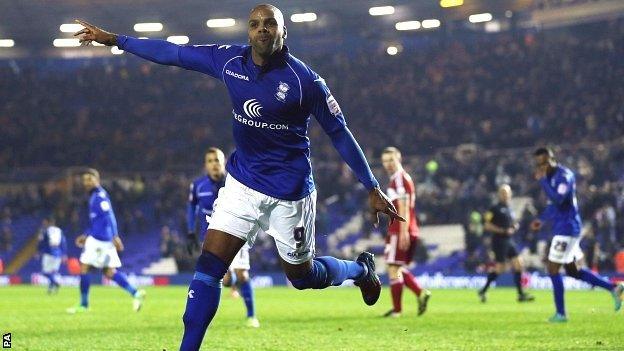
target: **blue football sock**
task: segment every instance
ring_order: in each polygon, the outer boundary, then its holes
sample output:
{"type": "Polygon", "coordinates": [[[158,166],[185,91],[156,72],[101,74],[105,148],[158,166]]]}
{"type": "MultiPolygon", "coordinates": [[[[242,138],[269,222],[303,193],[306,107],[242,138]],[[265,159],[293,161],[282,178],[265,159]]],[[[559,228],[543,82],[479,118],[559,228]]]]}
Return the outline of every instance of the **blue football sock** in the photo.
{"type": "Polygon", "coordinates": [[[292,285],[298,289],[322,289],[331,286],[339,286],[347,279],[359,279],[365,272],[364,266],[357,262],[337,259],[330,256],[316,257],[312,262],[312,268],[308,274],[302,278],[296,279],[291,279],[292,285]]]}
{"type": "Polygon", "coordinates": [[[616,285],[603,278],[586,268],[579,269],[579,279],[588,283],[594,286],[598,286],[610,291],[614,289],[616,285]]]}
{"type": "Polygon", "coordinates": [[[54,273],[43,273],[49,280],[49,287],[51,288],[59,285],[56,279],[56,274],[54,273]]]}
{"type": "Polygon", "coordinates": [[[183,316],[184,328],[184,333],[180,348],[181,351],[192,350],[199,350],[207,328],[216,313],[220,300],[222,279],[227,270],[227,266],[221,259],[209,252],[205,252],[199,258],[196,267],[196,271],[193,279],[189,287],[185,312],[183,316]]]}
{"type": "Polygon", "coordinates": [[[249,280],[239,283],[241,296],[242,296],[247,309],[247,317],[254,317],[255,315],[254,296],[253,289],[249,280]]]}
{"type": "Polygon", "coordinates": [[[128,282],[127,277],[123,272],[118,271],[113,275],[112,279],[122,288],[127,291],[133,296],[134,296],[137,290],[135,287],[128,282]]]}
{"type": "Polygon", "coordinates": [[[557,313],[564,316],[566,315],[565,311],[564,300],[564,289],[563,280],[561,274],[557,274],[553,275],[549,275],[552,282],[553,288],[554,300],[556,307],[557,313]]]}
{"type": "Polygon", "coordinates": [[[88,307],[89,303],[89,296],[90,280],[90,276],[87,274],[81,274],[80,284],[81,302],[81,306],[88,307]]]}

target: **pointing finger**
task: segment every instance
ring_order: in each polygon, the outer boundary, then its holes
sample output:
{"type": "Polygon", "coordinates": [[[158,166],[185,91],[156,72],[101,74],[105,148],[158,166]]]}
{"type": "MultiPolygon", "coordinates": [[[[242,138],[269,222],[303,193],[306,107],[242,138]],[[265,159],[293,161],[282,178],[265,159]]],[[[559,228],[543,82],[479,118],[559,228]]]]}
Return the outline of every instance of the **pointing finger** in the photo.
{"type": "Polygon", "coordinates": [[[406,220],[395,211],[389,208],[383,213],[385,213],[390,217],[391,221],[396,220],[394,219],[401,221],[401,222],[405,222],[406,220]]]}
{"type": "Polygon", "coordinates": [[[75,20],[75,21],[80,24],[87,28],[92,30],[98,28],[89,23],[78,19],[75,20]]]}
{"type": "Polygon", "coordinates": [[[83,29],[73,34],[75,36],[76,36],[83,34],[88,33],[91,31],[87,28],[83,28],[83,29]]]}

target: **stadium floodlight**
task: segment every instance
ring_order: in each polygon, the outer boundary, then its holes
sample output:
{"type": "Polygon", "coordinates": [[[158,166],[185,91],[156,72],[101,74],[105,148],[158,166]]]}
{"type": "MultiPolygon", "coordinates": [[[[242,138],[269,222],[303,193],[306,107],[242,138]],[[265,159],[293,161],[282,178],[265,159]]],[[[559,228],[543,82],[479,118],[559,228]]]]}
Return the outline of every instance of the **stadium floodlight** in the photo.
{"type": "Polygon", "coordinates": [[[152,23],[136,23],[133,28],[134,28],[134,31],[139,32],[158,32],[163,30],[163,24],[161,23],[156,22],[152,23]]]}
{"type": "Polygon", "coordinates": [[[9,47],[13,47],[15,44],[14,40],[10,39],[0,39],[0,47],[5,47],[5,48],[9,47]]]}
{"type": "Polygon", "coordinates": [[[369,14],[372,16],[378,16],[394,14],[395,10],[396,9],[392,6],[380,6],[376,7],[373,7],[369,8],[369,14]]]}
{"type": "Polygon", "coordinates": [[[230,27],[235,25],[235,19],[231,18],[218,18],[214,19],[208,19],[206,23],[207,27],[212,28],[217,28],[230,27]]]}
{"type": "Polygon", "coordinates": [[[141,36],[143,37],[139,37],[136,39],[148,39],[148,37],[147,37],[141,36]]]}
{"type": "Polygon", "coordinates": [[[478,23],[491,21],[492,19],[493,18],[491,13],[482,13],[478,14],[474,14],[469,16],[469,21],[472,23],[478,23]]]}
{"type": "Polygon", "coordinates": [[[440,6],[444,8],[454,7],[463,5],[464,0],[440,0],[440,6]]]}
{"type": "Polygon", "coordinates": [[[187,36],[168,36],[166,40],[172,43],[181,45],[186,44],[189,42],[189,37],[187,36]]]}
{"type": "Polygon", "coordinates": [[[428,29],[440,27],[441,23],[439,20],[435,19],[427,19],[422,21],[422,27],[426,29],[428,29]]]}
{"type": "Polygon", "coordinates": [[[395,24],[396,31],[397,30],[402,31],[409,30],[413,30],[420,29],[422,24],[418,21],[406,21],[404,22],[399,22],[395,24]]]}
{"type": "Polygon", "coordinates": [[[64,33],[73,33],[79,31],[85,27],[80,24],[76,23],[66,23],[60,25],[59,30],[64,33]]]}
{"type": "Polygon", "coordinates": [[[113,46],[112,48],[111,46],[111,53],[114,55],[119,55],[124,53],[124,51],[119,49],[117,46],[113,46]]]}
{"type": "Polygon", "coordinates": [[[290,18],[292,22],[310,22],[314,21],[318,18],[317,17],[316,13],[294,13],[296,14],[292,14],[290,18]]]}
{"type": "Polygon", "coordinates": [[[492,21],[485,23],[484,30],[489,33],[494,33],[502,31],[501,30],[501,23],[498,21],[492,21]]]}
{"type": "Polygon", "coordinates": [[[56,47],[76,47],[80,46],[80,44],[79,39],[71,38],[57,38],[59,39],[54,39],[53,44],[56,47]]]}
{"type": "Polygon", "coordinates": [[[397,54],[399,50],[398,49],[396,46],[389,46],[386,51],[388,55],[389,55],[393,56],[397,54]]]}

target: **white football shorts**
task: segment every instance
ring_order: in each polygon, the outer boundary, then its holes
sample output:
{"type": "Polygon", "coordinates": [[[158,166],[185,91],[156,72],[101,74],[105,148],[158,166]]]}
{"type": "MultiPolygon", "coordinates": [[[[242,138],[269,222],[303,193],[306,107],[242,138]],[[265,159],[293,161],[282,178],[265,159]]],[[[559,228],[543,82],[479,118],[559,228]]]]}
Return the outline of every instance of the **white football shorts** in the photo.
{"type": "Polygon", "coordinates": [[[283,200],[268,196],[250,188],[228,175],[226,179],[225,186],[220,189],[209,225],[209,229],[218,230],[238,237],[246,241],[251,248],[260,229],[274,238],[280,257],[285,261],[292,264],[301,264],[313,258],[315,246],[315,230],[316,190],[301,200],[293,201],[283,200]]]}
{"type": "Polygon", "coordinates": [[[559,235],[555,235],[552,240],[548,256],[548,260],[555,263],[568,264],[580,259],[584,256],[580,246],[581,237],[574,237],[559,235]]]}
{"type": "Polygon", "coordinates": [[[90,236],[88,236],[85,242],[83,250],[79,260],[82,263],[98,268],[117,268],[122,266],[117,252],[113,242],[107,242],[98,240],[90,236]]]}
{"type": "Polygon", "coordinates": [[[42,268],[42,272],[45,273],[55,273],[59,271],[61,264],[62,261],[61,257],[58,257],[45,253],[43,254],[42,255],[42,262],[41,260],[42,268]]]}

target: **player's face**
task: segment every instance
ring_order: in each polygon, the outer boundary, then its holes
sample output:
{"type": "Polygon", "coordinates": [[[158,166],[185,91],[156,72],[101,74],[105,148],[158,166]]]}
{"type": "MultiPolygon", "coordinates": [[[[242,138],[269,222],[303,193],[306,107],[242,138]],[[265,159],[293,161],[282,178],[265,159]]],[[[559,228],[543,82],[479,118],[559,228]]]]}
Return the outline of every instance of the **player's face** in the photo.
{"type": "Polygon", "coordinates": [[[501,202],[505,203],[509,203],[512,197],[512,192],[511,188],[507,186],[504,186],[499,189],[499,198],[501,202]]]}
{"type": "Polygon", "coordinates": [[[220,178],[225,172],[225,162],[223,154],[214,152],[210,152],[205,155],[205,170],[211,178],[220,178]]]}
{"type": "Polygon", "coordinates": [[[550,163],[550,159],[548,155],[538,155],[534,157],[534,162],[536,170],[543,173],[547,173],[549,169],[550,163]]]}
{"type": "Polygon", "coordinates": [[[89,191],[95,187],[97,186],[97,182],[96,177],[90,174],[83,174],[82,177],[82,183],[84,188],[88,191],[89,191]]]}
{"type": "Polygon", "coordinates": [[[391,175],[395,173],[399,168],[400,164],[400,161],[398,155],[391,153],[386,153],[382,155],[382,163],[384,168],[387,172],[387,173],[391,175]]]}
{"type": "Polygon", "coordinates": [[[248,32],[249,42],[255,52],[262,56],[267,57],[282,48],[285,35],[284,20],[281,11],[268,7],[262,6],[255,9],[250,15],[248,23],[248,32]]]}

